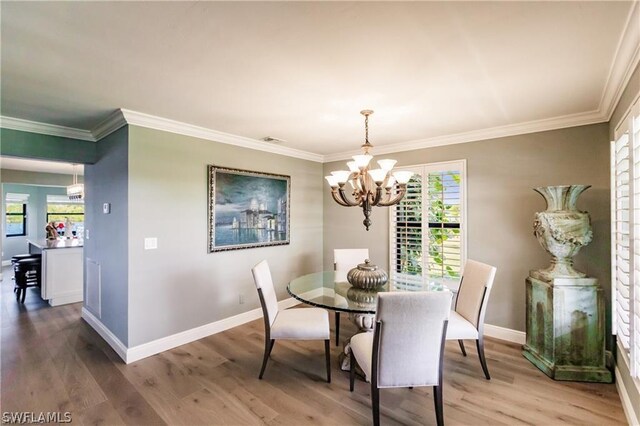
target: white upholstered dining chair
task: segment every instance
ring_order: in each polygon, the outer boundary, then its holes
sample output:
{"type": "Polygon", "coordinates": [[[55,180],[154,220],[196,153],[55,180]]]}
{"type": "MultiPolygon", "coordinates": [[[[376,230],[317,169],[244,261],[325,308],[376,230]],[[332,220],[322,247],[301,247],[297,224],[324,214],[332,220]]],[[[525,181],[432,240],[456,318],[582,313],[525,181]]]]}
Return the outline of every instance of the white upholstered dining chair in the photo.
{"type": "MultiPolygon", "coordinates": [[[[369,250],[365,248],[366,249],[334,249],[334,270],[336,273],[336,282],[347,281],[347,275],[348,271],[369,258],[369,250]]],[[[340,312],[336,311],[335,314],[335,343],[337,347],[339,344],[340,312]]]]}
{"type": "Polygon", "coordinates": [[[437,424],[444,425],[442,381],[444,344],[451,307],[452,293],[448,291],[439,292],[429,291],[427,292],[391,292],[378,294],[375,331],[357,334],[352,337],[350,342],[352,355],[350,371],[350,391],[354,390],[355,368],[356,361],[371,383],[372,408],[374,425],[380,425],[379,388],[433,386],[435,408],[437,424]]]}
{"type": "Polygon", "coordinates": [[[267,261],[263,260],[252,269],[253,278],[257,288],[263,313],[265,328],[265,347],[264,356],[259,378],[262,379],[268,360],[276,340],[325,340],[325,357],[327,376],[327,382],[331,383],[330,356],[330,336],[328,311],[318,308],[304,308],[284,310],[279,310],[270,270],[267,261]]]}
{"type": "Polygon", "coordinates": [[[473,260],[466,261],[454,309],[451,313],[447,333],[446,340],[458,340],[462,353],[466,357],[466,351],[464,345],[464,340],[475,340],[479,358],[486,379],[490,381],[490,375],[488,369],[484,352],[483,335],[484,318],[489,297],[497,269],[492,266],[473,260]]]}

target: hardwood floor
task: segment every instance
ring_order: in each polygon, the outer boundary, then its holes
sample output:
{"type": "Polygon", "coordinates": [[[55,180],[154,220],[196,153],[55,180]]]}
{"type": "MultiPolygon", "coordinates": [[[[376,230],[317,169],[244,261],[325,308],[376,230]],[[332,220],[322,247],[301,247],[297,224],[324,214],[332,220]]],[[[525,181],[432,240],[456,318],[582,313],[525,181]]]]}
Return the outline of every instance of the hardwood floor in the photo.
{"type": "MultiPolygon", "coordinates": [[[[324,342],[276,342],[263,380],[258,380],[263,348],[263,323],[259,320],[128,365],[124,364],[115,353],[80,317],[81,303],[51,308],[40,300],[35,289],[29,289],[24,307],[18,305],[12,292],[11,273],[7,271],[2,287],[1,362],[1,412],[71,412],[73,424],[115,425],[120,424],[232,425],[277,424],[296,425],[307,424],[346,425],[371,423],[370,384],[357,380],[355,392],[349,393],[348,373],[338,370],[337,357],[340,349],[332,345],[334,359],[332,384],[325,383],[324,342]]],[[[626,423],[615,385],[557,382],[550,380],[522,357],[520,347],[487,338],[485,348],[492,379],[485,381],[473,344],[467,344],[468,357],[462,357],[456,341],[446,343],[444,381],[445,423],[452,425],[577,424],[609,425],[626,423]]],[[[431,388],[381,389],[381,421],[383,425],[409,424],[413,425],[436,424],[431,388]]],[[[356,328],[347,321],[342,321],[341,335],[350,336],[356,328]]]]}

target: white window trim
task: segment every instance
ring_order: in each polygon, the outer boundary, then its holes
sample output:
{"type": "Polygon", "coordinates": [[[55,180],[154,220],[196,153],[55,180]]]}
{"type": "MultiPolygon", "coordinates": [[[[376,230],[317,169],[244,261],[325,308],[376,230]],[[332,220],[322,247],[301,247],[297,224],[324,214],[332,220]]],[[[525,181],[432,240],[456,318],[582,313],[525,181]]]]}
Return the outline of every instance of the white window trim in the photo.
{"type": "MultiPolygon", "coordinates": [[[[467,261],[468,242],[467,221],[468,204],[467,189],[467,159],[459,159],[440,162],[428,163],[399,167],[394,170],[405,170],[417,173],[444,171],[460,168],[462,184],[460,185],[462,206],[461,213],[462,222],[461,223],[461,274],[467,261]]],[[[395,232],[393,215],[395,207],[389,210],[388,218],[389,240],[388,248],[389,250],[389,268],[391,269],[394,264],[393,252],[391,248],[392,233],[395,232]]],[[[449,286],[453,285],[451,282],[456,280],[446,278],[442,280],[449,286]]],[[[423,191],[422,198],[426,200],[425,193],[427,186],[423,184],[423,191]]],[[[434,281],[439,281],[435,278],[434,281]]]]}

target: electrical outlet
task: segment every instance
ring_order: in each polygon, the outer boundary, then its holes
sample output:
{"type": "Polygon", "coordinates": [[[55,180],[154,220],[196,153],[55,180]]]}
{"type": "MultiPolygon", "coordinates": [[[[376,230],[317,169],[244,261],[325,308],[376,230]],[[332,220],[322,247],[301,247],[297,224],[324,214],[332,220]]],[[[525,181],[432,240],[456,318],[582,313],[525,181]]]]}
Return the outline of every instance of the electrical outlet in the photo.
{"type": "Polygon", "coordinates": [[[90,234],[89,229],[85,229],[85,239],[89,240],[88,239],[90,238],[90,234]]]}
{"type": "Polygon", "coordinates": [[[245,299],[244,294],[240,294],[239,297],[239,304],[243,304],[245,303],[245,299]]]}

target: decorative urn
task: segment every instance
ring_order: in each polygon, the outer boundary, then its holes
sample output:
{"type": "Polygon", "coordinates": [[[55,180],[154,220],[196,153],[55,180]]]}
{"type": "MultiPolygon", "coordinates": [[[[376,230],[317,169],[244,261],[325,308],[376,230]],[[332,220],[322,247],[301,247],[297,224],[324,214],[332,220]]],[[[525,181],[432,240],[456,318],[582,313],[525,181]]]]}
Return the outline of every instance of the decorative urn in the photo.
{"type": "Polygon", "coordinates": [[[533,277],[549,282],[556,278],[584,278],[585,274],[574,269],[572,257],[576,255],[582,247],[588,245],[592,240],[593,236],[589,213],[577,210],[576,203],[578,196],[591,186],[589,185],[564,185],[562,186],[551,186],[534,188],[534,190],[543,196],[547,205],[547,210],[535,214],[534,233],[542,247],[552,255],[550,267],[532,272],[533,277]]]}
{"type": "Polygon", "coordinates": [[[365,262],[350,270],[347,275],[347,281],[354,287],[367,290],[374,289],[384,286],[387,283],[388,277],[386,272],[375,265],[370,263],[370,259],[366,259],[365,262]]]}

